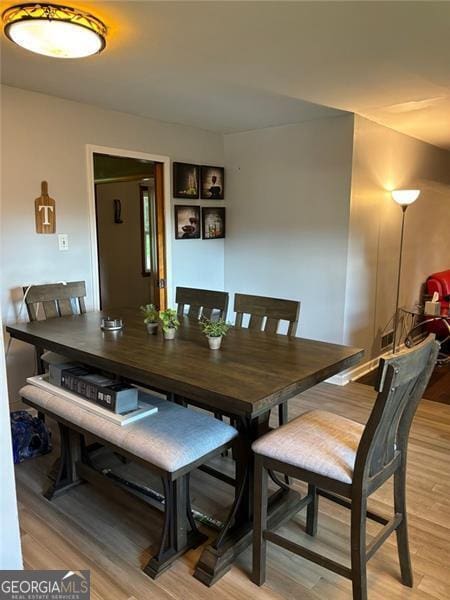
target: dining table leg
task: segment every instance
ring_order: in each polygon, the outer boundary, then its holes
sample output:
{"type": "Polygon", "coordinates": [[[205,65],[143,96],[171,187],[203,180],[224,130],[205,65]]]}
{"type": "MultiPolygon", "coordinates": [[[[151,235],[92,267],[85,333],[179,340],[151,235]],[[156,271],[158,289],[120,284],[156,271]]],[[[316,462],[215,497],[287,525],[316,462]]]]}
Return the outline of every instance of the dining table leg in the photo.
{"type": "MultiPolygon", "coordinates": [[[[194,577],[206,585],[211,586],[229,570],[237,556],[251,544],[252,538],[253,493],[254,473],[254,460],[251,448],[253,442],[269,430],[269,411],[261,416],[252,419],[248,418],[237,418],[236,427],[239,432],[233,450],[236,466],[236,474],[235,497],[227,519],[217,537],[213,542],[205,547],[197,563],[194,573],[194,577]]],[[[269,498],[268,524],[272,527],[285,520],[294,513],[301,500],[300,494],[283,486],[269,498]]]]}

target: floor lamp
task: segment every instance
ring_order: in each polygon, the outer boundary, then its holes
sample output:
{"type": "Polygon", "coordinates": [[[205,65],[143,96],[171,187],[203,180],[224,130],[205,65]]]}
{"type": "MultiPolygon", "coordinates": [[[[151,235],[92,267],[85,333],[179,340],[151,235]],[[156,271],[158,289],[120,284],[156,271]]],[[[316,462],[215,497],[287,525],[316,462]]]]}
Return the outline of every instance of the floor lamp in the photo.
{"type": "Polygon", "coordinates": [[[406,211],[409,205],[416,201],[420,194],[420,190],[408,190],[393,190],[391,193],[393,199],[402,209],[402,219],[401,230],[400,245],[398,269],[396,303],[394,317],[393,340],[393,347],[392,349],[394,355],[396,351],[396,347],[397,333],[399,321],[399,305],[400,291],[401,273],[403,249],[404,231],[406,211]]]}

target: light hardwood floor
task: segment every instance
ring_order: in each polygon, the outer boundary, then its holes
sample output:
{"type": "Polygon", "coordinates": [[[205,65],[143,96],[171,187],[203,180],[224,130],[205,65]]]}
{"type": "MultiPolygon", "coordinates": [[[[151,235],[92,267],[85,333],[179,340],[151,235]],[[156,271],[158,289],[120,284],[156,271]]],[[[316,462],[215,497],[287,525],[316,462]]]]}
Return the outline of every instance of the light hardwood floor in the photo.
{"type": "MultiPolygon", "coordinates": [[[[20,519],[25,569],[91,569],[92,600],[145,600],[149,599],[180,600],[226,600],[254,598],[259,600],[303,599],[342,600],[351,598],[351,583],[343,578],[269,544],[267,582],[261,589],[250,582],[251,551],[247,548],[230,571],[210,590],[191,577],[201,549],[190,551],[155,582],[139,570],[157,543],[161,522],[159,514],[135,501],[127,508],[103,495],[88,484],[80,486],[50,503],[40,494],[47,482],[45,474],[56,455],[52,454],[16,466],[20,519]]],[[[410,540],[415,581],[413,590],[400,584],[395,536],[391,536],[369,563],[369,600],[450,599],[450,406],[423,400],[414,421],[410,439],[408,469],[408,502],[410,540]]],[[[367,386],[353,383],[345,387],[322,384],[290,401],[290,417],[312,408],[320,407],[363,422],[367,419],[374,399],[373,391],[367,386]]],[[[349,512],[321,498],[318,536],[313,541],[303,533],[304,514],[300,513],[280,531],[341,561],[348,560],[349,540],[349,512]]],[[[231,498],[230,488],[199,472],[194,475],[192,485],[193,505],[221,519],[231,498]]],[[[369,507],[383,514],[392,514],[392,486],[388,483],[371,498],[369,507]]],[[[374,535],[379,526],[369,521],[369,536],[374,535]]],[[[223,470],[228,469],[230,460],[221,458],[223,470]]]]}

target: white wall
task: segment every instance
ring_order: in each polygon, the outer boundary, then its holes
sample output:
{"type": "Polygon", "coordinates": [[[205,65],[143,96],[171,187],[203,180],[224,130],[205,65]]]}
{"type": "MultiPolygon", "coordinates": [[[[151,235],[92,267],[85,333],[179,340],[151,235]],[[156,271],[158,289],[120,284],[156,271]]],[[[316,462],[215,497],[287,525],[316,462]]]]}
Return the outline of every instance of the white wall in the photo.
{"type": "Polygon", "coordinates": [[[317,120],[286,126],[225,135],[225,162],[227,170],[227,236],[225,242],[225,286],[226,290],[300,300],[302,304],[298,334],[304,337],[342,342],[345,293],[353,128],[353,116],[347,116],[317,120]]]}
{"type": "MultiPolygon", "coordinates": [[[[12,296],[21,297],[17,290],[23,285],[70,279],[86,280],[88,299],[92,297],[92,279],[90,249],[86,144],[106,146],[168,156],[176,161],[223,165],[223,140],[221,135],[201,130],[146,119],[14,88],[2,86],[2,186],[3,206],[1,218],[1,230],[3,286],[1,290],[2,312],[5,323],[15,321],[17,308],[12,301],[12,296]],[[36,235],[34,223],[34,199],[39,196],[41,180],[48,180],[50,196],[56,199],[57,231],[69,234],[69,252],[58,252],[56,235],[36,235]]],[[[172,237],[173,284],[223,289],[223,240],[208,242],[200,240],[174,242],[172,237]]],[[[9,380],[12,399],[15,391],[33,370],[33,354],[23,345],[14,341],[8,361],[9,380]]]]}
{"type": "Polygon", "coordinates": [[[377,356],[381,350],[381,334],[394,313],[401,223],[401,209],[393,202],[389,190],[401,188],[417,188],[421,190],[420,198],[407,210],[400,301],[400,305],[412,305],[420,300],[421,287],[428,275],[439,270],[450,269],[450,255],[448,249],[450,225],[450,153],[355,115],[352,185],[344,342],[366,348],[368,355],[377,356]]]}
{"type": "Polygon", "coordinates": [[[0,471],[1,475],[0,498],[0,570],[13,569],[22,569],[22,561],[15,486],[12,452],[8,397],[4,353],[4,342],[1,329],[2,321],[0,314],[0,471]]]}
{"type": "MultiPolygon", "coordinates": [[[[177,240],[173,242],[174,254],[173,278],[177,285],[205,289],[220,290],[224,289],[224,239],[212,240],[187,240],[177,240]]],[[[209,203],[202,203],[206,206],[209,203]]]]}

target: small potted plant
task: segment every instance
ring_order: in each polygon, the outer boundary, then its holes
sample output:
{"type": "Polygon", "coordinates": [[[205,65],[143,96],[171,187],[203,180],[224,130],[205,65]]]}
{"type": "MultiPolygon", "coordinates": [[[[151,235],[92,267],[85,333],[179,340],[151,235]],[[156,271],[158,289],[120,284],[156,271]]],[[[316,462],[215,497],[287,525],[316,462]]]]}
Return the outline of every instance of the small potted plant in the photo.
{"type": "Polygon", "coordinates": [[[165,339],[168,340],[174,339],[176,330],[179,327],[180,323],[177,318],[177,314],[176,310],[168,308],[168,309],[159,312],[159,318],[160,318],[165,339]]]}
{"type": "Polygon", "coordinates": [[[159,313],[154,304],[146,304],[148,305],[141,306],[140,309],[144,316],[144,322],[146,325],[148,333],[154,335],[157,333],[159,313]]]}
{"type": "Polygon", "coordinates": [[[210,349],[215,350],[220,349],[223,336],[225,336],[230,326],[223,319],[213,320],[204,318],[200,321],[200,325],[204,333],[207,338],[210,349]]]}

